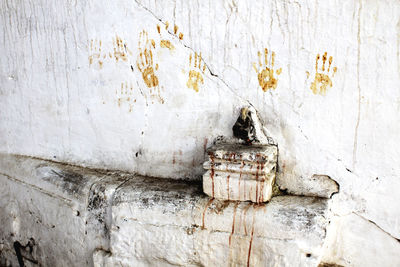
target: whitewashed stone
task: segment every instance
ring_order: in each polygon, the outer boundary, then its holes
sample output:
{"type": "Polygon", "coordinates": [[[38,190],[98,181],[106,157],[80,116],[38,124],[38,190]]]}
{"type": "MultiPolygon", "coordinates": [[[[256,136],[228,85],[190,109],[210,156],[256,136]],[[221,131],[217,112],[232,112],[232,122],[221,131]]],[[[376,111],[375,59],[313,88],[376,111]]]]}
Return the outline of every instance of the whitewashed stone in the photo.
{"type": "Polygon", "coordinates": [[[269,132],[266,125],[265,124],[261,118],[261,117],[260,113],[256,110],[254,106],[249,106],[248,108],[251,113],[252,120],[254,124],[255,133],[257,137],[258,142],[261,144],[275,144],[276,146],[276,143],[270,134],[268,134],[269,132]]]}
{"type": "Polygon", "coordinates": [[[216,160],[223,160],[235,162],[247,161],[247,162],[256,164],[258,162],[262,164],[275,163],[277,159],[277,147],[274,145],[251,145],[229,144],[218,144],[209,148],[207,151],[209,159],[213,158],[216,160]]]}
{"type": "Polygon", "coordinates": [[[266,202],[270,200],[272,196],[272,188],[275,181],[278,151],[276,145],[252,145],[225,143],[219,143],[207,150],[208,155],[208,159],[203,166],[207,171],[203,176],[203,191],[211,197],[223,200],[234,200],[245,201],[249,200],[257,203],[266,202]]]}
{"type": "Polygon", "coordinates": [[[280,180],[276,182],[279,187],[283,190],[287,190],[288,193],[298,195],[310,196],[314,196],[328,198],[332,197],[332,195],[339,192],[339,184],[328,176],[326,175],[313,175],[310,177],[298,177],[298,181],[294,183],[298,186],[294,189],[293,187],[287,187],[287,183],[280,180]]]}
{"type": "Polygon", "coordinates": [[[216,172],[208,171],[203,175],[203,189],[205,193],[211,197],[223,200],[228,200],[251,201],[257,203],[265,202],[269,201],[272,196],[272,189],[275,175],[264,175],[260,174],[258,175],[243,173],[244,174],[236,173],[216,172]]]}
{"type": "Polygon", "coordinates": [[[213,163],[209,158],[208,161],[204,162],[203,167],[204,169],[209,170],[213,169],[215,171],[227,172],[247,174],[254,174],[257,168],[267,173],[270,172],[274,172],[273,168],[276,168],[276,164],[270,161],[260,162],[244,161],[246,160],[229,161],[217,159],[213,159],[213,163]]]}
{"type": "Polygon", "coordinates": [[[130,177],[117,175],[101,171],[97,171],[26,157],[0,154],[0,245],[0,266],[7,262],[13,266],[19,266],[13,245],[17,241],[24,247],[31,239],[35,242],[32,255],[25,255],[24,260],[30,267],[28,257],[42,266],[93,266],[93,260],[92,255],[95,248],[109,249],[109,234],[111,215],[110,210],[113,190],[130,177]]]}
{"type": "Polygon", "coordinates": [[[332,218],[331,224],[326,241],[325,252],[321,261],[330,264],[337,264],[343,266],[362,266],[369,267],[382,266],[393,267],[400,266],[400,240],[395,239],[372,222],[356,214],[352,213],[351,214],[339,217],[332,218]],[[362,242],[362,249],[358,248],[362,242]]]}
{"type": "Polygon", "coordinates": [[[111,233],[111,255],[108,254],[98,262],[107,262],[103,266],[146,266],[151,265],[174,266],[249,266],[314,266],[318,265],[321,250],[325,236],[325,229],[329,219],[327,200],[318,198],[290,196],[275,197],[267,204],[258,204],[246,202],[221,201],[207,198],[198,193],[201,187],[170,181],[138,177],[129,181],[115,193],[115,201],[112,208],[113,216],[113,227],[111,233]]]}
{"type": "Polygon", "coordinates": [[[32,254],[24,254],[25,265],[30,267],[28,257],[32,256],[34,261],[43,266],[227,266],[238,265],[263,266],[316,266],[319,261],[329,218],[328,200],[319,198],[290,196],[275,197],[267,204],[211,200],[202,193],[200,183],[187,182],[138,176],[121,173],[86,169],[32,158],[0,154],[0,244],[0,262],[5,265],[19,266],[13,245],[17,241],[24,246],[32,239],[35,243],[32,254]]]}

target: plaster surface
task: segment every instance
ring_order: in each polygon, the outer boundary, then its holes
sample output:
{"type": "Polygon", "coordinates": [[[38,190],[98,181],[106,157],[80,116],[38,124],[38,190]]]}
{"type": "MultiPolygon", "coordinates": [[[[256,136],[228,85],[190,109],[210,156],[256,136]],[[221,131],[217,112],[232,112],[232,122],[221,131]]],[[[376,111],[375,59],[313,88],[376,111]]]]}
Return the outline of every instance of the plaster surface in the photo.
{"type": "MultiPolygon", "coordinates": [[[[128,171],[147,176],[192,180],[199,180],[203,172],[204,152],[218,135],[229,136],[240,108],[251,103],[257,110],[270,135],[279,146],[279,155],[277,183],[290,194],[304,194],[305,189],[313,187],[313,175],[328,176],[339,184],[341,191],[333,196],[332,208],[337,217],[358,214],[375,225],[394,242],[400,240],[400,196],[397,192],[400,187],[400,149],[398,139],[400,124],[397,120],[400,100],[399,2],[394,0],[380,1],[313,2],[305,1],[184,1],[84,1],[41,0],[37,1],[1,1],[0,6],[0,51],[0,152],[27,155],[98,168],[128,171]]],[[[367,233],[361,243],[369,240],[367,233]]]]}

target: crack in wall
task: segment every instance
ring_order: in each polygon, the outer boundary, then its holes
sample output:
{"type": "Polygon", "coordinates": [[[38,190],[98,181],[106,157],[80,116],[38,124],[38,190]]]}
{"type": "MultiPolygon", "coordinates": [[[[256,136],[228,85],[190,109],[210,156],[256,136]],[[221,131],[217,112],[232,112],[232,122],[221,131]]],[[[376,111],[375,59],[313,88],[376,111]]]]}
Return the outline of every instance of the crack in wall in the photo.
{"type": "Polygon", "coordinates": [[[362,5],[361,0],[359,1],[358,20],[358,24],[357,39],[358,43],[357,56],[357,77],[358,97],[358,108],[357,121],[355,127],[354,139],[353,150],[353,169],[354,169],[357,162],[357,156],[358,136],[358,130],[360,122],[360,118],[361,114],[360,115],[361,101],[361,97],[360,76],[360,59],[361,39],[361,15],[362,5]]]}
{"type": "Polygon", "coordinates": [[[374,225],[381,231],[398,242],[400,243],[400,239],[395,237],[390,233],[385,230],[377,223],[367,218],[355,211],[353,211],[343,214],[339,214],[333,211],[332,210],[332,215],[338,217],[336,218],[341,218],[351,215],[349,214],[353,214],[359,217],[365,221],[370,223],[374,225]]]}
{"type": "Polygon", "coordinates": [[[366,218],[363,216],[355,212],[351,212],[354,214],[358,216],[364,220],[375,225],[376,227],[389,236],[394,239],[398,242],[400,243],[400,239],[397,238],[393,236],[393,235],[386,231],[382,228],[375,222],[366,218]]]}
{"type": "Polygon", "coordinates": [[[58,199],[63,202],[70,207],[73,208],[73,201],[70,199],[68,199],[58,195],[56,195],[42,188],[32,184],[27,183],[23,181],[1,172],[0,171],[0,175],[2,175],[6,177],[10,180],[15,182],[15,183],[19,184],[28,188],[31,188],[52,198],[54,198],[58,199]]]}

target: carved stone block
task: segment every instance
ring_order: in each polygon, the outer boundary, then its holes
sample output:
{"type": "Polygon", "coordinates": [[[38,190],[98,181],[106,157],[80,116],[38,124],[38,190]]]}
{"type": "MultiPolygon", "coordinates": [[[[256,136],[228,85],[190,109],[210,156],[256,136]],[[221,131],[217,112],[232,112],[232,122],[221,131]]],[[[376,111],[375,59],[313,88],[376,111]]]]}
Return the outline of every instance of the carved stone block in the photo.
{"type": "Polygon", "coordinates": [[[203,191],[209,196],[217,199],[226,200],[250,201],[258,203],[269,201],[272,195],[272,188],[275,181],[277,160],[278,151],[276,145],[256,145],[234,144],[217,144],[208,150],[208,159],[203,166],[207,171],[203,176],[203,191]]]}

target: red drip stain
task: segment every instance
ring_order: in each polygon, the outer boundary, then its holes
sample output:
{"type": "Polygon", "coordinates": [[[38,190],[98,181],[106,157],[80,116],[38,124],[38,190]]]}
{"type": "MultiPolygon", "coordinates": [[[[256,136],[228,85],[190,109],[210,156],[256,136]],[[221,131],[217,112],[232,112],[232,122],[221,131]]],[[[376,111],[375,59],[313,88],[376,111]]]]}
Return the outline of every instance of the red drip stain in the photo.
{"type": "Polygon", "coordinates": [[[262,161],[264,157],[260,154],[258,152],[256,155],[256,159],[259,160],[261,159],[262,161]]]}
{"type": "Polygon", "coordinates": [[[259,182],[258,180],[259,176],[259,173],[260,165],[258,161],[257,162],[256,178],[256,199],[255,197],[256,201],[257,203],[258,201],[259,182]]]}
{"type": "Polygon", "coordinates": [[[245,208],[243,214],[244,212],[244,229],[245,235],[247,235],[247,231],[246,220],[246,216],[248,211],[251,206],[251,204],[250,204],[245,208]]]}
{"type": "Polygon", "coordinates": [[[202,225],[201,229],[203,229],[204,231],[205,227],[205,218],[206,212],[208,208],[211,204],[213,202],[214,198],[211,198],[206,205],[203,212],[202,219],[202,225]]]}
{"type": "Polygon", "coordinates": [[[228,200],[230,200],[230,184],[229,183],[230,175],[228,175],[227,178],[227,190],[228,200]]]}
{"type": "Polygon", "coordinates": [[[175,155],[175,151],[173,154],[173,159],[172,163],[175,164],[176,162],[175,155]]]}
{"type": "Polygon", "coordinates": [[[254,231],[255,212],[255,207],[253,204],[253,214],[252,227],[250,239],[249,245],[248,256],[247,263],[247,267],[251,266],[250,265],[250,259],[252,246],[254,231]]]}
{"type": "Polygon", "coordinates": [[[235,224],[236,214],[238,203],[239,202],[236,202],[234,207],[233,218],[232,229],[231,233],[229,237],[229,246],[231,246],[231,239],[235,231],[235,224]]]}
{"type": "Polygon", "coordinates": [[[240,171],[239,181],[238,188],[239,186],[238,191],[238,196],[240,200],[240,188],[242,175],[242,171],[244,166],[244,163],[243,160],[240,168],[240,171]]]}
{"type": "Polygon", "coordinates": [[[236,154],[233,152],[229,154],[225,154],[225,156],[223,157],[227,158],[228,161],[234,161],[236,158],[236,154]]]}
{"type": "Polygon", "coordinates": [[[203,147],[205,153],[207,149],[207,147],[208,140],[206,137],[204,140],[203,147]]]}
{"type": "Polygon", "coordinates": [[[261,203],[264,202],[264,192],[263,194],[265,183],[265,176],[263,172],[264,166],[264,164],[262,164],[261,167],[261,171],[262,177],[263,177],[261,181],[260,192],[260,198],[258,202],[260,203],[261,201],[261,203]]]}
{"type": "Polygon", "coordinates": [[[210,153],[209,155],[211,160],[211,167],[210,174],[212,181],[212,196],[214,199],[214,172],[215,174],[214,165],[214,158],[213,154],[210,153]]]}
{"type": "Polygon", "coordinates": [[[264,195],[263,193],[265,182],[265,178],[263,178],[262,182],[261,180],[260,191],[260,197],[258,203],[260,203],[264,202],[264,197],[263,199],[264,195]]]}

